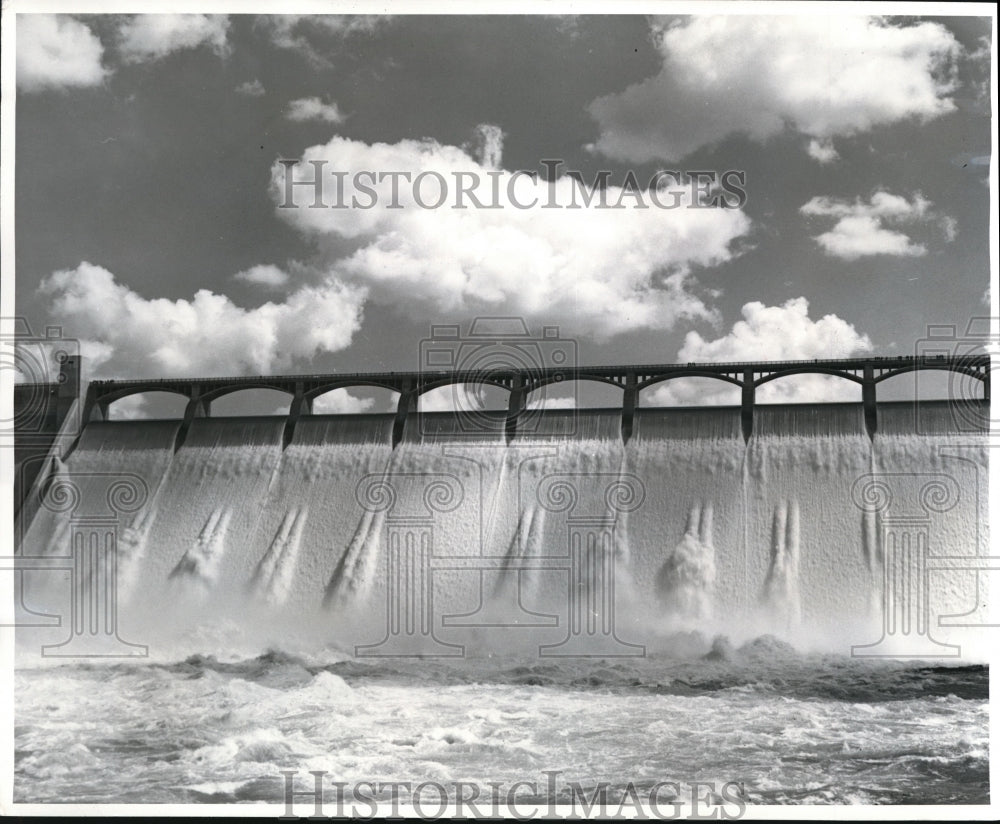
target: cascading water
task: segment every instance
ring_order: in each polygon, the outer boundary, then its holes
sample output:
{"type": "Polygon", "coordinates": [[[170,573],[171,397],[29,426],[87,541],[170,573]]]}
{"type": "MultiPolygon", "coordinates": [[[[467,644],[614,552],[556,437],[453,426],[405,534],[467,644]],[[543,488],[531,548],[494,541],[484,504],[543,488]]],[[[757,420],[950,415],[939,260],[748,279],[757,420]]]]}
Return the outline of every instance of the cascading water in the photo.
{"type": "Polygon", "coordinates": [[[267,553],[262,559],[255,572],[250,588],[273,604],[280,605],[286,602],[290,594],[304,525],[307,517],[307,511],[302,508],[289,510],[267,553]]]}
{"type": "MultiPolygon", "coordinates": [[[[352,647],[378,642],[388,608],[402,599],[427,631],[459,644],[491,644],[483,628],[505,626],[505,644],[523,627],[526,650],[564,633],[551,616],[568,618],[577,587],[603,589],[576,593],[586,600],[611,598],[599,567],[607,541],[615,603],[583,603],[580,615],[619,613],[637,645],[684,627],[741,636],[769,632],[821,648],[845,636],[844,626],[861,642],[880,621],[884,518],[894,514],[863,509],[851,492],[857,479],[881,474],[919,507],[922,484],[957,471],[963,495],[934,519],[933,553],[985,553],[979,514],[985,504],[985,452],[947,428],[948,409],[925,406],[921,433],[901,408],[885,405],[874,444],[866,434],[859,405],[758,407],[752,440],[743,443],[737,410],[640,410],[629,445],[622,445],[614,410],[546,413],[508,445],[500,435],[465,437],[451,414],[425,415],[395,450],[388,445],[392,416],[313,416],[301,419],[291,443],[283,450],[281,418],[196,419],[177,453],[171,449],[177,425],[164,422],[92,424],[61,472],[78,480],[85,507],[114,472],[138,475],[149,489],[146,506],[123,520],[118,544],[122,624],[182,626],[185,622],[264,616],[273,634],[275,616],[313,617],[331,643],[352,647]],[[634,505],[617,506],[612,498],[626,487],[634,505]]],[[[67,538],[67,517],[43,507],[24,540],[25,554],[52,554],[67,538]]],[[[975,607],[962,601],[974,572],[956,571],[931,607],[958,615],[975,607]]],[[[27,597],[46,607],[43,573],[29,573],[27,597]]]]}
{"type": "Polygon", "coordinates": [[[799,514],[797,501],[793,500],[786,504],[782,503],[775,509],[773,527],[772,561],[764,587],[764,602],[778,624],[787,630],[797,627],[801,619],[801,600],[799,590],[799,514]]]}
{"type": "Polygon", "coordinates": [[[710,504],[703,509],[699,503],[692,507],[683,539],[666,559],[657,576],[657,589],[665,612],[690,621],[697,627],[701,621],[712,617],[714,589],[716,576],[714,547],[712,541],[712,509],[710,504]]]}
{"type": "MultiPolygon", "coordinates": [[[[320,770],[342,782],[448,780],[514,783],[569,764],[567,778],[589,787],[608,780],[610,797],[661,781],[742,781],[747,801],[967,803],[988,799],[987,672],[982,666],[941,667],[958,648],[968,661],[983,630],[987,574],[970,568],[987,551],[985,438],[956,430],[949,405],[879,406],[879,430],[869,438],[860,405],[757,407],[753,436],[745,443],[738,409],[638,410],[628,444],[621,443],[619,410],[544,412],[507,443],[500,429],[473,437],[445,412],[410,418],[402,442],[392,449],[392,415],[304,416],[286,445],[284,418],[195,419],[176,452],[179,422],[90,423],[23,538],[21,552],[58,568],[24,571],[21,609],[47,625],[19,629],[15,796],[18,800],[281,801],[283,771],[320,770]],[[38,654],[42,645],[63,645],[70,630],[53,624],[81,583],[63,559],[113,499],[117,504],[118,634],[139,662],[88,658],[83,665],[38,654]],[[126,476],[143,489],[131,499],[112,492],[114,479],[126,476]],[[915,641],[926,659],[885,659],[915,641]],[[936,557],[950,557],[948,570],[930,570],[936,557]]],[[[72,626],[85,641],[94,613],[75,610],[72,626]]],[[[86,563],[84,581],[102,581],[100,564],[86,563]]]]}

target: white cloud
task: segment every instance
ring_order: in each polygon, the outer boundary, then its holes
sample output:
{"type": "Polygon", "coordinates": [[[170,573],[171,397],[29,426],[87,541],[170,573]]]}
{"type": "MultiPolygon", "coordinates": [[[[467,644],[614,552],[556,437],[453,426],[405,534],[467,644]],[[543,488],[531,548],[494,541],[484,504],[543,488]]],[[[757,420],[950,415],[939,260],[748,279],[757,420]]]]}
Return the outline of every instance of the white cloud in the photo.
{"type": "Polygon", "coordinates": [[[147,417],[147,398],[141,394],[124,397],[111,404],[109,410],[109,420],[133,420],[147,417]]]}
{"type": "Polygon", "coordinates": [[[264,18],[264,24],[269,27],[274,44],[283,48],[297,49],[301,47],[306,33],[311,32],[342,36],[346,36],[361,33],[372,33],[391,19],[391,15],[270,15],[264,18]]]}
{"type": "Polygon", "coordinates": [[[918,193],[910,201],[901,196],[891,194],[885,191],[876,191],[867,204],[857,199],[853,203],[828,197],[816,197],[800,208],[804,214],[843,217],[852,217],[860,215],[873,216],[880,218],[896,218],[900,219],[919,218],[927,214],[932,204],[918,193]]]}
{"type": "Polygon", "coordinates": [[[192,300],[146,299],[117,281],[111,271],[83,261],[76,269],[57,271],[43,281],[39,291],[51,299],[50,311],[81,339],[81,353],[95,373],[120,377],[255,374],[289,371],[297,361],[307,361],[320,353],[337,351],[349,345],[360,324],[364,290],[342,284],[331,277],[321,286],[300,288],[281,303],[269,302],[250,310],[237,306],[226,296],[199,289],[192,300]]]}
{"type": "Polygon", "coordinates": [[[374,402],[372,398],[359,398],[353,395],[346,389],[336,389],[315,398],[313,405],[313,414],[355,414],[369,411],[374,402]]]}
{"type": "MultiPolygon", "coordinates": [[[[929,210],[932,204],[917,193],[912,200],[883,191],[877,191],[867,203],[859,199],[852,202],[826,197],[814,197],[800,208],[802,215],[837,218],[833,229],[813,237],[828,255],[851,261],[862,257],[882,254],[896,256],[923,256],[927,247],[913,242],[907,234],[887,226],[925,221],[937,217],[929,210]]],[[[955,222],[946,216],[942,221],[942,229],[947,240],[955,239],[955,222]]]]}
{"type": "Polygon", "coordinates": [[[86,25],[66,15],[30,14],[17,14],[16,76],[18,88],[26,92],[34,92],[48,88],[81,87],[100,85],[108,72],[102,65],[103,49],[101,42],[86,25]]]}
{"type": "Polygon", "coordinates": [[[529,397],[527,404],[527,409],[572,409],[576,408],[576,399],[572,397],[550,397],[546,396],[538,397],[529,397]]]}
{"type": "MultiPolygon", "coordinates": [[[[746,303],[742,309],[743,319],[735,323],[727,334],[714,340],[706,340],[696,332],[689,332],[677,358],[677,362],[726,362],[780,360],[806,360],[851,357],[872,350],[872,344],[867,335],[859,334],[851,324],[831,313],[815,321],[809,317],[808,302],[803,296],[786,301],[782,306],[766,306],[759,302],[746,303]]],[[[820,375],[802,375],[763,384],[756,392],[756,401],[764,403],[822,402],[860,399],[860,391],[855,384],[832,376],[820,375]]],[[[644,398],[643,405],[670,405],[683,404],[710,405],[739,403],[739,390],[720,381],[687,382],[682,380],[667,382],[652,390],[648,401],[644,398]]]]}
{"type": "Polygon", "coordinates": [[[279,288],[287,284],[289,280],[289,275],[278,267],[271,264],[259,264],[234,275],[232,279],[254,285],[258,285],[270,288],[279,288]]]}
{"type": "Polygon", "coordinates": [[[688,332],[678,356],[680,362],[726,362],[744,360],[785,360],[846,357],[871,349],[871,343],[867,336],[858,334],[852,325],[831,313],[815,321],[810,318],[808,300],[803,297],[790,299],[780,306],[768,306],[756,301],[745,304],[741,311],[743,319],[735,323],[731,331],[723,337],[710,341],[705,340],[697,331],[688,332]]]}
{"type": "Polygon", "coordinates": [[[316,66],[332,66],[329,54],[329,46],[338,40],[359,35],[371,35],[391,19],[391,15],[268,15],[258,18],[258,24],[266,28],[270,35],[273,44],[279,48],[293,50],[303,55],[316,66]]]}
{"type": "Polygon", "coordinates": [[[610,157],[637,162],[680,159],[701,146],[714,144],[731,134],[743,133],[760,142],[790,128],[822,142],[911,118],[927,121],[953,110],[954,62],[963,50],[945,26],[929,22],[897,27],[879,18],[818,15],[690,16],[666,25],[655,23],[654,29],[663,63],[659,74],[592,102],[589,109],[601,127],[595,149],[610,157]]]}
{"type": "Polygon", "coordinates": [[[893,256],[922,256],[927,253],[925,245],[913,243],[907,235],[901,232],[884,228],[878,219],[870,216],[841,217],[833,229],[814,238],[821,245],[828,255],[851,261],[861,257],[883,254],[893,256]]]}
{"type": "Polygon", "coordinates": [[[258,97],[263,96],[266,92],[265,88],[259,79],[256,78],[252,81],[246,81],[237,86],[234,90],[239,94],[250,97],[258,97]]]}
{"type": "Polygon", "coordinates": [[[481,395],[482,385],[454,384],[435,388],[419,396],[419,411],[424,412],[467,411],[480,411],[487,407],[481,395]]]}
{"type": "Polygon", "coordinates": [[[832,140],[828,139],[821,140],[813,139],[808,144],[807,152],[810,156],[822,164],[830,163],[839,159],[839,155],[834,146],[832,140]]]}
{"type": "MultiPolygon", "coordinates": [[[[505,407],[495,401],[490,403],[479,385],[456,384],[431,390],[420,397],[419,406],[421,412],[468,411],[497,410],[505,407]]],[[[526,405],[528,410],[547,409],[576,409],[576,399],[572,397],[550,397],[543,391],[529,395],[526,405]]]]}
{"type": "Polygon", "coordinates": [[[229,21],[227,15],[175,14],[140,14],[129,19],[119,28],[119,48],[124,62],[138,62],[160,59],[173,52],[207,45],[220,56],[227,53],[227,36],[229,21]]]}
{"type": "Polygon", "coordinates": [[[293,100],[288,104],[287,119],[294,121],[305,121],[318,120],[336,124],[344,121],[344,116],[335,102],[324,103],[317,97],[311,97],[293,100]]]}
{"type": "MultiPolygon", "coordinates": [[[[731,260],[737,254],[730,245],[749,231],[750,220],[740,209],[691,208],[691,186],[675,193],[681,208],[637,208],[620,186],[607,186],[607,203],[625,202],[622,209],[542,209],[550,194],[548,183],[485,167],[461,149],[427,140],[371,145],[337,136],[326,144],[308,148],[290,174],[293,181],[312,181],[315,161],[326,162],[324,200],[330,205],[336,195],[328,170],[347,171],[346,199],[358,194],[360,203],[370,202],[349,183],[353,175],[367,170],[409,173],[411,182],[389,177],[373,184],[378,196],[374,208],[311,209],[315,192],[311,186],[295,186],[291,196],[297,208],[277,208],[278,214],[325,249],[331,258],[326,264],[342,278],[369,286],[372,299],[398,308],[421,321],[485,315],[514,315],[539,324],[559,324],[566,334],[591,333],[600,339],[639,328],[668,329],[682,319],[715,319],[715,314],[695,291],[694,269],[731,260]],[[482,204],[491,205],[493,181],[503,193],[512,185],[517,200],[532,207],[519,210],[501,194],[499,209],[471,208],[472,200],[463,197],[465,208],[454,209],[457,172],[482,204]],[[440,175],[450,192],[448,204],[436,209],[420,207],[437,201],[440,179],[428,175],[440,175]],[[341,257],[344,238],[357,241],[350,257],[341,257]],[[423,172],[425,176],[415,197],[413,184],[423,172]],[[397,184],[397,208],[392,208],[394,180],[397,184]]],[[[566,205],[578,196],[577,183],[564,175],[553,183],[557,202],[566,205]]],[[[272,171],[272,193],[278,205],[285,201],[285,167],[276,163],[272,171]]],[[[499,158],[502,148],[495,139],[485,159],[499,158]]],[[[672,195],[664,194],[660,202],[672,203],[672,195]]]]}

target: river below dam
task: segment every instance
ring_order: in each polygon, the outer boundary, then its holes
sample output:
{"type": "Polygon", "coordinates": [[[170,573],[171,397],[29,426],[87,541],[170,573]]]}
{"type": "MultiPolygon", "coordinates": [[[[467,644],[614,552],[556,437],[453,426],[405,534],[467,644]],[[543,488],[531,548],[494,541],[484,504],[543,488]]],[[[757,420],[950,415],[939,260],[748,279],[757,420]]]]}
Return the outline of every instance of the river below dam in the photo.
{"type": "Polygon", "coordinates": [[[391,415],[306,416],[286,445],[283,417],[196,419],[175,451],[179,421],[91,422],[47,486],[46,498],[24,531],[20,552],[40,565],[17,574],[20,617],[15,682],[15,802],[283,803],[287,779],[308,790],[314,771],[349,788],[368,787],[379,801],[378,783],[404,782],[404,801],[421,782],[466,783],[488,799],[491,783],[538,807],[605,788],[612,804],[659,788],[661,803],[706,794],[731,812],[746,804],[975,804],[989,801],[987,574],[979,560],[989,553],[986,438],[956,425],[951,404],[880,404],[878,432],[868,437],[860,404],[756,407],[753,436],[744,441],[738,409],[638,410],[631,439],[623,445],[618,410],[551,411],[507,444],[502,433],[469,436],[449,414],[425,415],[393,450],[391,415]]]}

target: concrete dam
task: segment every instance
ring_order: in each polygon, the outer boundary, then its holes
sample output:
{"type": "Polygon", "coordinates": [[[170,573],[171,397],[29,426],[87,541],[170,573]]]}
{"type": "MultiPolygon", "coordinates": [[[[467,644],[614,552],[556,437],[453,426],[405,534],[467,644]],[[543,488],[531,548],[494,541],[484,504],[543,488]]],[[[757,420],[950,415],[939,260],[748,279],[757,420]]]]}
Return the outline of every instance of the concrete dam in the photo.
{"type": "MultiPolygon", "coordinates": [[[[701,364],[93,382],[57,415],[47,448],[22,453],[15,568],[19,634],[52,655],[142,656],[233,625],[253,639],[341,648],[358,657],[471,656],[526,650],[541,657],[640,657],[687,633],[747,638],[769,633],[801,646],[862,656],[954,657],[985,636],[988,577],[1000,564],[988,551],[989,359],[906,357],[774,363],[701,364]],[[783,376],[830,374],[861,385],[862,403],[757,404],[758,387],[783,376]],[[640,390],[680,377],[709,377],[739,387],[739,406],[647,408],[638,404],[640,390]],[[538,410],[529,401],[540,388],[567,380],[604,382],[622,390],[620,408],[538,410]],[[418,398],[433,388],[481,382],[510,392],[506,410],[421,413],[418,398]],[[879,401],[878,387],[891,376],[923,370],[944,371],[964,385],[963,397],[942,401],[879,401]],[[312,414],[312,401],[328,390],[373,385],[399,393],[395,413],[349,415],[312,414]],[[291,396],[288,415],[214,417],[212,401],[251,387],[277,389],[291,396]],[[114,402],[151,390],[184,396],[184,416],[173,420],[112,420],[114,402]]],[[[24,387],[21,398],[52,395],[24,387]]]]}

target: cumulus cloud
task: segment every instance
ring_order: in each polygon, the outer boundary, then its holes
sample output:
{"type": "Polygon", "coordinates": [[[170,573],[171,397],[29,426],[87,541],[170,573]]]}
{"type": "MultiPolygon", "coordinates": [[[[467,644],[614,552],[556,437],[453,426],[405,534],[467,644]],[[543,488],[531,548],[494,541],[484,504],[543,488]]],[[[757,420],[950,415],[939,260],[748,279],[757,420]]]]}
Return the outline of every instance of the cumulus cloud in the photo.
{"type": "Polygon", "coordinates": [[[932,204],[918,193],[911,200],[883,191],[876,191],[867,202],[857,199],[853,202],[827,197],[814,197],[800,208],[801,213],[808,216],[834,218],[836,222],[832,229],[813,238],[828,255],[851,261],[862,257],[876,255],[909,256],[914,257],[926,254],[926,247],[912,241],[908,235],[891,226],[924,222],[934,220],[938,222],[947,241],[953,240],[956,234],[956,222],[948,216],[938,217],[931,209],[932,204]]]}
{"type": "Polygon", "coordinates": [[[251,81],[246,81],[237,86],[235,90],[238,94],[249,97],[258,97],[263,96],[266,92],[265,87],[258,78],[251,81]]]}
{"type": "Polygon", "coordinates": [[[104,375],[122,377],[260,374],[288,371],[298,362],[347,347],[360,325],[364,291],[331,278],[320,286],[300,288],[281,303],[269,302],[250,310],[234,304],[227,296],[200,289],[191,300],[147,299],[118,281],[109,270],[83,261],[76,269],[56,271],[41,283],[40,292],[50,298],[50,311],[80,338],[81,353],[96,376],[104,375]]]}
{"type": "MultiPolygon", "coordinates": [[[[859,334],[853,325],[831,313],[817,320],[810,319],[808,301],[802,296],[787,301],[781,306],[767,306],[759,302],[746,303],[742,309],[743,320],[736,322],[728,333],[714,340],[707,340],[694,331],[688,333],[677,357],[677,362],[725,362],[779,360],[805,360],[852,357],[872,350],[872,344],[867,335],[859,334]]],[[[860,399],[860,391],[855,384],[832,376],[820,375],[802,375],[763,384],[756,392],[756,401],[764,403],[827,402],[860,399]]],[[[642,400],[645,406],[686,404],[710,405],[739,403],[739,390],[720,381],[704,382],[670,381],[652,390],[649,400],[642,400]]]]}
{"type": "Polygon", "coordinates": [[[279,48],[293,50],[303,55],[316,66],[328,66],[332,63],[329,56],[330,46],[338,41],[352,36],[373,34],[391,19],[391,15],[267,15],[258,18],[258,24],[266,28],[273,44],[279,48]]]}
{"type": "MultiPolygon", "coordinates": [[[[420,412],[467,411],[472,412],[490,409],[497,410],[506,409],[506,399],[502,403],[495,400],[490,402],[480,385],[455,384],[431,390],[420,397],[419,402],[420,412]]],[[[528,396],[526,408],[530,410],[544,409],[548,410],[563,409],[572,409],[576,407],[576,399],[572,397],[551,397],[544,391],[539,391],[528,396]]]]}
{"type": "Polygon", "coordinates": [[[130,18],[119,28],[119,49],[124,62],[140,62],[159,59],[173,52],[206,45],[221,56],[228,50],[227,39],[229,21],[227,15],[180,14],[141,14],[130,18]]]}
{"type": "Polygon", "coordinates": [[[19,14],[17,18],[16,80],[18,88],[25,92],[35,92],[47,89],[101,85],[108,71],[102,66],[103,47],[98,37],[84,24],[68,16],[44,14],[19,14]]]}
{"type": "Polygon", "coordinates": [[[926,254],[926,247],[921,244],[914,244],[905,233],[884,228],[878,218],[868,216],[842,217],[832,229],[814,238],[829,255],[850,261],[861,257],[881,254],[895,256],[921,256],[926,254]]]}
{"type": "Polygon", "coordinates": [[[565,175],[551,183],[484,166],[499,158],[502,148],[495,132],[481,163],[461,149],[429,140],[370,145],[338,136],[306,151],[289,173],[279,162],[273,167],[272,186],[278,214],[317,243],[332,258],[325,262],[342,279],[369,287],[372,300],[395,306],[420,321],[487,315],[514,315],[539,324],[559,324],[567,334],[586,333],[603,338],[638,328],[669,329],[682,319],[716,319],[696,290],[694,270],[731,260],[737,253],[734,242],[749,232],[750,220],[739,208],[693,208],[690,185],[663,197],[662,202],[676,202],[680,208],[638,208],[624,187],[606,186],[606,202],[623,208],[580,208],[580,184],[565,175]],[[311,208],[316,192],[312,185],[294,185],[289,203],[284,203],[291,183],[312,182],[317,163],[326,182],[323,201],[329,206],[335,198],[330,169],[349,173],[344,195],[372,208],[311,208]],[[457,208],[457,180],[462,179],[480,204],[491,205],[493,186],[528,208],[517,208],[502,195],[500,208],[476,208],[471,196],[462,196],[462,208],[457,208]],[[354,191],[349,179],[366,170],[398,173],[371,182],[376,198],[354,191]],[[577,202],[578,208],[543,209],[551,195],[559,205],[577,202]],[[450,200],[440,208],[423,208],[438,201],[443,185],[450,200]],[[356,251],[344,258],[342,238],[355,241],[356,251]]]}
{"type": "Polygon", "coordinates": [[[839,155],[834,146],[832,140],[820,140],[814,139],[809,142],[807,150],[808,154],[814,159],[823,164],[830,163],[839,159],[839,155]]]}
{"type": "Polygon", "coordinates": [[[116,401],[109,407],[108,414],[110,420],[134,420],[149,417],[148,410],[148,399],[142,394],[127,396],[116,401]]]}
{"type": "Polygon", "coordinates": [[[737,132],[762,142],[790,127],[816,140],[819,149],[835,136],[847,136],[913,117],[925,122],[955,109],[951,94],[956,87],[954,66],[963,49],[944,25],[928,22],[899,27],[879,18],[817,15],[698,16],[653,26],[662,63],[661,72],[620,92],[595,99],[588,108],[601,128],[594,148],[609,157],[636,162],[678,159],[737,132]]]}
{"type": "Polygon", "coordinates": [[[249,284],[263,286],[269,288],[279,288],[285,286],[289,280],[289,275],[277,266],[270,264],[260,264],[238,273],[233,276],[235,280],[249,284]]]}
{"type": "Polygon", "coordinates": [[[341,36],[373,32],[391,19],[391,15],[299,15],[289,14],[287,15],[269,15],[262,21],[271,31],[273,42],[280,47],[294,49],[299,48],[306,33],[310,31],[341,36]]]}
{"type": "Polygon", "coordinates": [[[532,410],[537,409],[549,410],[562,409],[572,409],[576,408],[576,399],[573,397],[550,397],[546,396],[536,397],[529,396],[527,404],[527,408],[532,410]]]}
{"type": "Polygon", "coordinates": [[[310,97],[293,100],[288,104],[287,119],[294,121],[309,121],[318,120],[330,123],[340,123],[344,120],[344,116],[335,102],[325,102],[316,97],[310,97]]]}
{"type": "Polygon", "coordinates": [[[315,398],[313,405],[313,414],[356,414],[370,411],[374,402],[372,398],[360,398],[353,395],[346,389],[336,389],[315,398]]]}
{"type": "Polygon", "coordinates": [[[454,384],[435,388],[421,395],[418,400],[420,412],[477,411],[485,409],[489,405],[484,401],[481,385],[454,384]]]}

